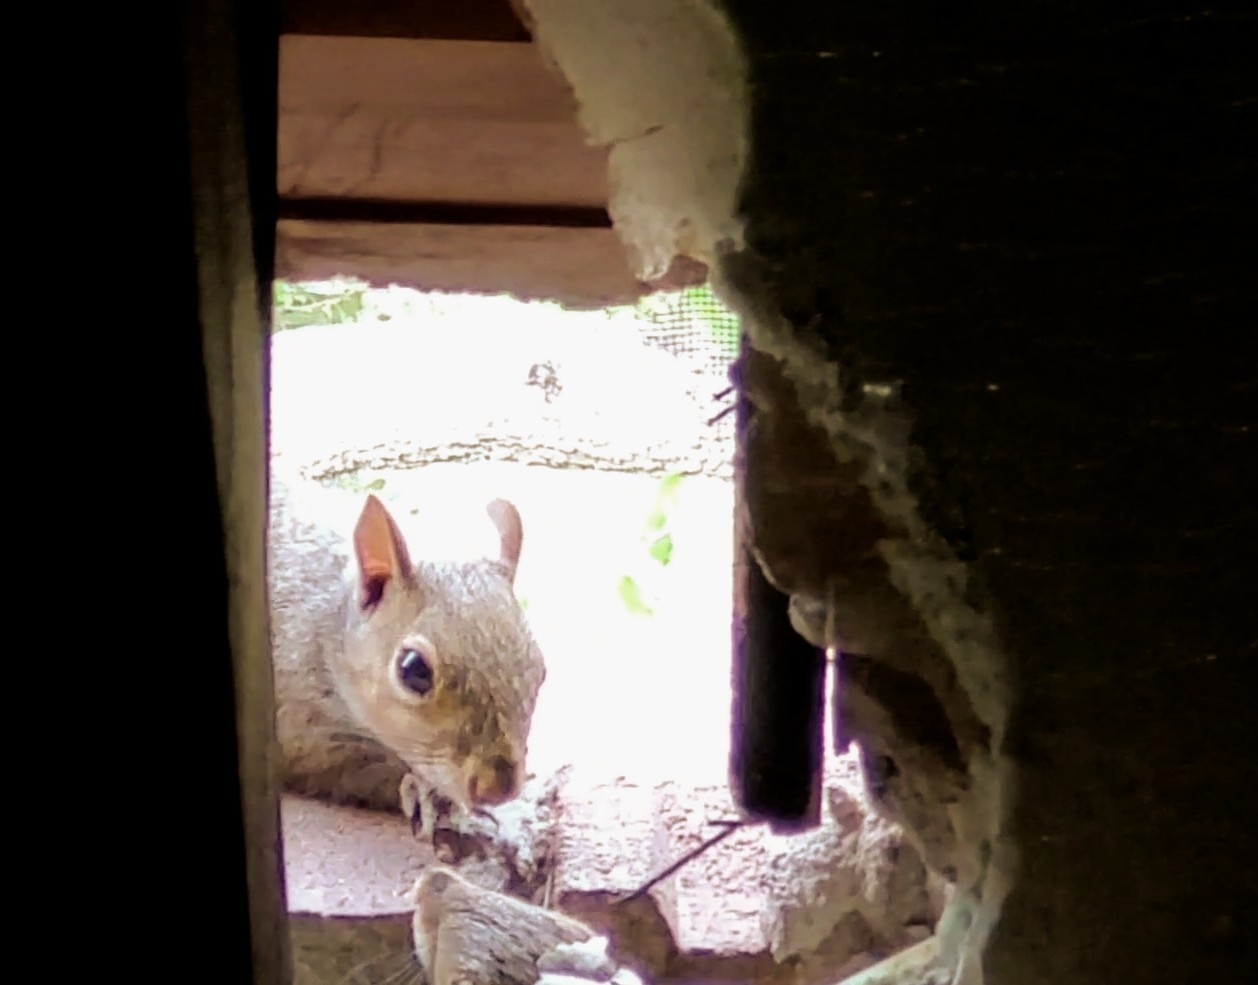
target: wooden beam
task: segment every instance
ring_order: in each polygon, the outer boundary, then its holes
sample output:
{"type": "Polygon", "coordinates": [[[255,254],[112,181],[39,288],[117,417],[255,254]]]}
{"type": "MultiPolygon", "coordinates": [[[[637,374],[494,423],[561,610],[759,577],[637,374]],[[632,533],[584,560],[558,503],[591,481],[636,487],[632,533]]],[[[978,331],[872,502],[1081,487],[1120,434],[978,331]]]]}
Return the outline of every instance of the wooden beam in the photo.
{"type": "Polygon", "coordinates": [[[748,437],[755,426],[755,411],[746,386],[750,363],[769,358],[752,350],[745,332],[741,336],[737,370],[734,540],[735,544],[732,634],[733,691],[730,773],[735,800],[750,819],[767,822],[774,833],[796,833],[821,824],[826,656],[793,628],[789,614],[790,596],[768,580],[753,550],[755,539],[749,497],[755,494],[758,472],[764,465],[748,437]]]}
{"type": "Polygon", "coordinates": [[[292,280],[323,280],[338,276],[356,277],[379,286],[399,284],[426,290],[512,294],[523,299],[555,299],[576,307],[600,307],[630,302],[655,290],[697,285],[706,279],[706,266],[680,257],[662,280],[647,285],[634,278],[622,244],[611,228],[565,228],[553,226],[404,224],[400,223],[304,221],[282,218],[277,227],[276,276],[292,280]]]}
{"type": "Polygon", "coordinates": [[[291,34],[508,42],[529,42],[532,36],[514,13],[509,0],[348,0],[280,0],[282,33],[291,34]]]}
{"type": "Polygon", "coordinates": [[[532,206],[483,204],[479,203],[383,201],[352,198],[285,198],[279,204],[278,218],[329,223],[369,223],[380,224],[472,226],[519,226],[612,229],[612,219],[604,208],[574,206],[532,206]]]}
{"type": "MultiPolygon", "coordinates": [[[[268,334],[274,236],[274,101],[277,73],[276,24],[267,5],[198,0],[183,5],[187,131],[182,142],[190,187],[173,201],[191,222],[185,273],[188,294],[170,310],[192,315],[192,324],[173,323],[166,337],[200,342],[200,371],[189,372],[180,391],[202,396],[193,428],[181,432],[180,450],[204,445],[204,473],[180,486],[181,555],[210,587],[190,581],[180,599],[181,611],[198,629],[182,646],[190,659],[167,675],[183,693],[221,696],[227,711],[221,732],[184,713],[184,724],[210,748],[194,770],[205,805],[228,822],[218,829],[213,844],[239,850],[243,857],[207,867],[199,881],[229,914],[224,883],[236,883],[248,906],[247,940],[255,985],[285,985],[293,980],[283,885],[266,560],[268,464],[268,334]],[[224,764],[219,757],[231,751],[235,761],[224,764]]],[[[211,980],[247,981],[243,976],[218,971],[233,942],[229,917],[221,914],[208,968],[211,980]]],[[[179,407],[163,403],[164,419],[179,420],[179,407]]],[[[164,372],[181,373],[177,360],[164,360],[164,372]]]]}
{"type": "Polygon", "coordinates": [[[608,198],[606,150],[588,145],[571,92],[545,65],[533,46],[476,42],[289,36],[281,39],[277,184],[284,198],[333,198],[605,208],[608,198]]]}

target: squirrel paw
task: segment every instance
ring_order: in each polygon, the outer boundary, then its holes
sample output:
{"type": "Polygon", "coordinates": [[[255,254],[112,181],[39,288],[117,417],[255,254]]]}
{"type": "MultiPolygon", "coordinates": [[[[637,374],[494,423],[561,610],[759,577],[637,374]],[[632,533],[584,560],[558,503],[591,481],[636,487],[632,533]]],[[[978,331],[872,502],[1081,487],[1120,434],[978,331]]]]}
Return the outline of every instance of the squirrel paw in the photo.
{"type": "Polygon", "coordinates": [[[404,815],[410,820],[413,833],[416,838],[430,843],[434,843],[438,810],[436,792],[412,773],[407,773],[402,779],[399,789],[399,794],[404,815]]]}
{"type": "Polygon", "coordinates": [[[597,936],[584,941],[575,943],[559,943],[538,957],[537,967],[539,971],[602,982],[607,982],[618,968],[607,952],[609,942],[607,937],[597,936]]]}
{"type": "Polygon", "coordinates": [[[461,810],[439,795],[436,790],[413,773],[407,773],[399,785],[399,795],[404,815],[410,820],[414,837],[431,845],[439,856],[443,854],[438,843],[438,832],[447,832],[459,838],[485,837],[485,830],[477,830],[477,818],[485,818],[496,829],[500,827],[498,819],[489,810],[479,807],[466,811],[461,810]]]}
{"type": "Polygon", "coordinates": [[[582,942],[558,944],[539,956],[537,963],[539,975],[536,985],[643,985],[641,978],[628,968],[618,966],[608,953],[608,937],[597,936],[582,942]]]}
{"type": "Polygon", "coordinates": [[[442,813],[437,827],[437,831],[447,833],[459,841],[466,839],[478,840],[493,839],[497,834],[500,824],[496,816],[485,808],[475,807],[466,810],[450,804],[448,811],[442,813]],[[489,821],[488,827],[483,821],[489,821]]]}

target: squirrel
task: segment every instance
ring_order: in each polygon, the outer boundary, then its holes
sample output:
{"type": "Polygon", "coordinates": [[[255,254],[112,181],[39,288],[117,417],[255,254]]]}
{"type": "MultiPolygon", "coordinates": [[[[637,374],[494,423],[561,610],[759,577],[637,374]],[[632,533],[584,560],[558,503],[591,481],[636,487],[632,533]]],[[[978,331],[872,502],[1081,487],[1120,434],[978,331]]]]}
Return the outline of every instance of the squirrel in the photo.
{"type": "Polygon", "coordinates": [[[368,493],[349,535],[320,513],[319,494],[271,476],[268,559],[276,699],[276,722],[286,790],[335,803],[385,810],[404,809],[422,834],[432,838],[440,798],[466,812],[489,814],[484,808],[515,799],[522,785],[531,720],[546,668],[513,589],[524,534],[518,511],[508,500],[493,500],[486,509],[499,534],[499,557],[466,562],[416,560],[397,520],[378,497],[368,493]]]}
{"type": "Polygon", "coordinates": [[[425,868],[410,893],[413,904],[412,933],[415,955],[430,985],[642,985],[641,979],[629,969],[618,965],[607,953],[608,939],[577,919],[474,884],[450,867],[437,864],[425,868]]]}

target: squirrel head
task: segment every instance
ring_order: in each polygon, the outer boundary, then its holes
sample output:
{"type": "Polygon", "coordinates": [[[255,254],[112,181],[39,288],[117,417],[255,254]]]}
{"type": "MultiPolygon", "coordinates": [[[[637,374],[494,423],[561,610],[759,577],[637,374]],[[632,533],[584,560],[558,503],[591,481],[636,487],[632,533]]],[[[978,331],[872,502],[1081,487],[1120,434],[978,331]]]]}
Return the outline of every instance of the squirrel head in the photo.
{"type": "Polygon", "coordinates": [[[346,628],[343,651],[335,669],[339,690],[356,718],[442,795],[464,807],[488,806],[514,799],[522,784],[532,715],[545,674],[544,662],[515,596],[513,584],[522,544],[522,526],[517,509],[507,500],[494,500],[487,508],[500,536],[499,557],[467,562],[415,562],[395,520],[378,497],[368,495],[354,530],[352,556],[347,574],[346,628]]]}

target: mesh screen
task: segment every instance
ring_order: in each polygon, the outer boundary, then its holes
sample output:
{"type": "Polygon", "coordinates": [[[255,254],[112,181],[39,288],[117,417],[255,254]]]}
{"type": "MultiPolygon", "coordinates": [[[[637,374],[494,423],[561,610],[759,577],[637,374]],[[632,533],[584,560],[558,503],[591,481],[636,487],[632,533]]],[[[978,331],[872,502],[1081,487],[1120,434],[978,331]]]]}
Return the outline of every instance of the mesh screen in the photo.
{"type": "Polygon", "coordinates": [[[694,368],[720,379],[726,378],[729,365],[737,358],[739,334],[738,318],[716,298],[707,285],[678,292],[661,293],[644,298],[637,305],[638,320],[642,323],[644,338],[648,343],[694,363],[694,368]]]}
{"type": "Polygon", "coordinates": [[[730,386],[729,369],[738,356],[740,331],[738,317],[718,300],[708,285],[682,291],[656,294],[641,299],[636,306],[636,320],[645,343],[674,355],[693,375],[694,385],[688,388],[701,420],[705,421],[707,440],[721,446],[733,441],[734,414],[720,412],[732,408],[734,396],[723,392],[730,386]]]}

